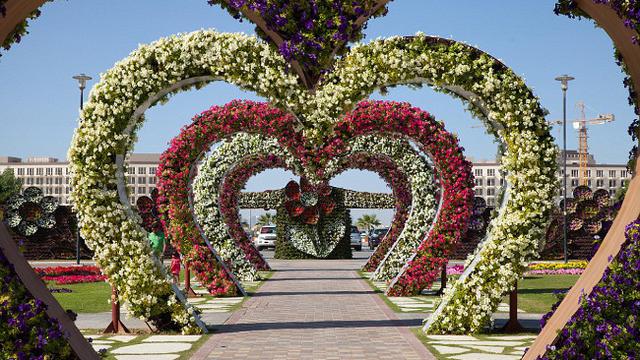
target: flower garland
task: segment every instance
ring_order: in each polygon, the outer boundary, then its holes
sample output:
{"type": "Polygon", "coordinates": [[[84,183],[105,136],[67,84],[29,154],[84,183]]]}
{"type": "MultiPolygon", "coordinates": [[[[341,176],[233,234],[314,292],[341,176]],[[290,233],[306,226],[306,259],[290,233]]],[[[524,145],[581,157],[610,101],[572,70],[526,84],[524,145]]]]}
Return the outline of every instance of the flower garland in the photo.
{"type": "MultiPolygon", "coordinates": [[[[558,335],[556,341],[540,359],[560,359],[577,358],[600,359],[632,359],[640,357],[640,219],[626,226],[625,233],[627,241],[618,255],[609,266],[600,281],[588,296],[583,296],[580,302],[581,306],[558,335]]],[[[553,313],[553,310],[541,320],[542,327],[553,313]]]]}
{"type": "MultiPolygon", "coordinates": [[[[157,172],[160,210],[164,215],[165,225],[175,247],[183,254],[194,270],[198,279],[204,284],[210,284],[209,288],[211,292],[220,295],[227,294],[219,290],[223,288],[232,290],[231,297],[236,294],[231,277],[218,263],[214,253],[209,250],[192,217],[192,212],[188,200],[190,195],[193,167],[211,147],[215,143],[236,131],[244,129],[272,132],[276,129],[281,129],[284,135],[295,138],[293,129],[294,121],[293,117],[277,109],[258,103],[235,101],[223,107],[213,107],[208,111],[195,117],[192,124],[182,129],[179,135],[170,142],[170,146],[161,156],[157,172]],[[242,114],[242,121],[238,120],[238,114],[242,114]],[[193,258],[201,259],[194,263],[193,258]],[[215,274],[224,274],[220,278],[215,274]]],[[[230,232],[236,243],[244,252],[244,256],[259,270],[269,270],[268,264],[253,246],[240,226],[231,226],[230,232]]],[[[224,218],[232,216],[227,210],[237,209],[233,206],[221,208],[224,218]]],[[[228,224],[239,224],[239,222],[227,221],[228,224]]]]}
{"type": "Polygon", "coordinates": [[[162,39],[150,45],[144,45],[103,75],[101,80],[91,91],[90,98],[82,113],[83,121],[76,131],[69,152],[70,166],[72,173],[73,200],[79,217],[81,230],[88,246],[95,251],[96,260],[119,293],[121,302],[128,304],[131,315],[150,320],[171,317],[173,322],[189,333],[196,318],[186,310],[185,304],[178,303],[160,263],[153,260],[145,233],[125,200],[120,201],[118,186],[124,191],[123,177],[118,182],[116,160],[130,151],[135,141],[135,133],[143,120],[142,113],[148,106],[165,99],[169,94],[216,79],[223,79],[274,99],[286,99],[286,93],[300,91],[294,75],[287,74],[284,59],[254,38],[237,34],[221,34],[211,31],[200,31],[162,39]]]}
{"type": "MultiPolygon", "coordinates": [[[[406,261],[418,246],[434,220],[436,212],[435,188],[433,184],[434,175],[426,161],[412,149],[410,144],[402,138],[398,139],[382,138],[380,134],[360,136],[351,141],[347,145],[351,152],[356,153],[365,152],[375,154],[381,154],[390,158],[406,175],[409,180],[412,195],[411,212],[398,239],[372,277],[378,280],[389,280],[396,276],[406,261]]],[[[342,160],[338,158],[329,162],[327,166],[327,175],[332,176],[342,160]]]]}
{"type": "MultiPolygon", "coordinates": [[[[143,315],[147,308],[165,308],[158,301],[145,302],[139,299],[157,299],[156,293],[168,290],[168,284],[149,259],[133,267],[131,257],[123,259],[116,253],[101,250],[113,244],[122,250],[122,242],[139,249],[125,252],[140,255],[139,259],[148,259],[144,235],[124,203],[119,202],[116,184],[125,189],[121,179],[116,183],[116,154],[126,154],[132,146],[137,128],[142,121],[141,113],[149,106],[175,92],[220,78],[264,96],[275,104],[296,113],[293,124],[314,124],[303,130],[306,147],[311,153],[316,144],[324,143],[344,114],[360,99],[378,88],[406,83],[430,83],[446,92],[454,92],[470,103],[474,114],[492,119],[500,127],[489,129],[501,137],[507,146],[504,164],[512,191],[506,210],[496,220],[491,239],[503,240],[517,250],[515,256],[508,256],[503,252],[490,252],[499,245],[491,240],[480,255],[498,265],[485,267],[475,277],[495,280],[479,283],[459,282],[457,290],[469,296],[477,291],[493,298],[486,305],[469,307],[467,302],[453,304],[454,308],[469,309],[478,323],[485,321],[501,295],[510,290],[506,286],[522,274],[518,264],[535,254],[533,243],[545,221],[555,189],[555,150],[538,102],[521,79],[499,62],[478,50],[462,44],[422,35],[411,38],[391,38],[356,47],[337,63],[334,71],[327,74],[314,93],[301,89],[294,74],[286,71],[286,61],[267,45],[242,35],[201,31],[163,39],[141,47],[105,74],[93,91],[82,115],[84,120],[77,131],[70,152],[75,200],[85,238],[96,250],[99,263],[109,276],[120,270],[116,286],[135,309],[133,315],[143,315]],[[122,275],[130,273],[127,282],[125,286],[122,275]],[[504,276],[492,276],[500,270],[504,276]],[[519,231],[507,231],[508,226],[519,231]],[[504,263],[517,266],[500,266],[504,263]]],[[[321,156],[316,159],[310,158],[302,165],[310,170],[319,170],[329,157],[321,156]]]]}
{"type": "Polygon", "coordinates": [[[225,176],[237,162],[245,158],[263,154],[270,154],[283,160],[289,168],[297,168],[294,158],[287,150],[283,149],[275,138],[252,134],[238,133],[231,140],[223,142],[202,164],[193,185],[194,203],[194,211],[202,230],[222,259],[229,262],[231,271],[241,279],[247,281],[253,281],[258,275],[255,269],[245,258],[241,250],[236,247],[234,239],[229,235],[227,226],[224,221],[219,202],[220,194],[223,189],[222,184],[225,176]]]}
{"type": "Polygon", "coordinates": [[[2,345],[0,349],[0,358],[7,359],[23,359],[49,356],[58,359],[75,359],[76,355],[67,341],[57,320],[49,317],[46,312],[47,305],[40,300],[34,298],[20,280],[12,265],[0,249],[0,276],[3,280],[0,284],[0,332],[2,336],[2,345]]]}

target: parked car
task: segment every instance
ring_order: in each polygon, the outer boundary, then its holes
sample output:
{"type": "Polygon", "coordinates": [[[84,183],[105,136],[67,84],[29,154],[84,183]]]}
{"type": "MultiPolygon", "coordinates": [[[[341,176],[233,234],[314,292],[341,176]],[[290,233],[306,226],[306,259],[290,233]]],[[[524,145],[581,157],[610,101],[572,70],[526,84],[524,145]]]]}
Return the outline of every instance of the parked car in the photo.
{"type": "Polygon", "coordinates": [[[360,234],[356,226],[351,226],[351,232],[350,236],[351,240],[350,241],[351,247],[355,249],[357,251],[361,251],[362,249],[362,240],[360,234]]]}
{"type": "Polygon", "coordinates": [[[375,249],[380,243],[381,239],[382,240],[389,230],[389,228],[380,228],[376,229],[373,229],[370,234],[369,237],[369,246],[371,250],[375,249]]]}
{"type": "Polygon", "coordinates": [[[262,226],[258,235],[254,240],[254,244],[259,251],[265,248],[275,248],[276,236],[276,226],[272,225],[266,225],[262,226]]]}

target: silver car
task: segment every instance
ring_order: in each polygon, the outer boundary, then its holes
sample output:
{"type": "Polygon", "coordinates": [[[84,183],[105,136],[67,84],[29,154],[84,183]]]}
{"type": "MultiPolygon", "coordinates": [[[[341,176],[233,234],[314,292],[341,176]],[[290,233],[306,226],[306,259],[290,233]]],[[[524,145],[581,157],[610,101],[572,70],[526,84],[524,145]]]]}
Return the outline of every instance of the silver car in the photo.
{"type": "Polygon", "coordinates": [[[360,233],[357,228],[357,227],[353,226],[351,227],[350,240],[350,244],[352,248],[353,248],[357,251],[361,251],[362,249],[362,239],[360,233]]]}

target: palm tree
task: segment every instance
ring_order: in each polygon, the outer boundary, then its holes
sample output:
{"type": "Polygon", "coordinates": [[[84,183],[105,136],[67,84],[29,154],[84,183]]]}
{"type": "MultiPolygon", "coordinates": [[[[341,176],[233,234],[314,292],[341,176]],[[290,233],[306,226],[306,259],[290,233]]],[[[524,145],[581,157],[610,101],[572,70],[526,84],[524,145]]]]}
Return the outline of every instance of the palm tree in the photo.
{"type": "Polygon", "coordinates": [[[367,230],[367,232],[370,232],[372,228],[376,227],[381,225],[381,223],[375,214],[364,214],[363,216],[359,218],[356,222],[356,226],[361,229],[363,228],[367,230]]]}
{"type": "Polygon", "coordinates": [[[275,223],[276,217],[274,214],[270,213],[266,213],[258,217],[256,225],[263,226],[275,223]]]}

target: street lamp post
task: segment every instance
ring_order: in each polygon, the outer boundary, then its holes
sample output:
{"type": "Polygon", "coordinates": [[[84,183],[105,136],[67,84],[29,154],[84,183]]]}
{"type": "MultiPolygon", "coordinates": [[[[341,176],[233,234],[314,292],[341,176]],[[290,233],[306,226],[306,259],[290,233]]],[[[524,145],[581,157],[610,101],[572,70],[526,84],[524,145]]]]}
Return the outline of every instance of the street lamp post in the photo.
{"type": "Polygon", "coordinates": [[[574,80],[575,78],[565,74],[555,78],[555,80],[560,82],[563,95],[563,242],[564,262],[568,263],[567,235],[567,204],[566,206],[567,198],[567,170],[566,135],[566,97],[569,81],[574,80]]]}
{"type": "MultiPolygon", "coordinates": [[[[92,78],[83,73],[71,77],[77,81],[80,92],[80,111],[84,110],[83,109],[84,95],[84,91],[86,87],[87,81],[91,80],[92,78]]],[[[80,262],[80,242],[81,238],[79,224],[77,226],[76,250],[76,262],[79,266],[80,262]]],[[[82,121],[81,114],[79,120],[82,121]]]]}

